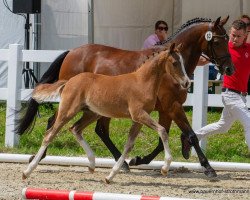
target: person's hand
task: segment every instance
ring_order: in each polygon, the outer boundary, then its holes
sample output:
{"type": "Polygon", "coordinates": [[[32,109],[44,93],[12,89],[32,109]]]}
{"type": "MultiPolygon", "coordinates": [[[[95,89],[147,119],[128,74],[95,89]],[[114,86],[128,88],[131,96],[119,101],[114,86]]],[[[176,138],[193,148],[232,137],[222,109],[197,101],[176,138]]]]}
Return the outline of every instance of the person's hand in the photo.
{"type": "Polygon", "coordinates": [[[165,41],[167,38],[167,31],[163,30],[158,30],[157,29],[156,34],[160,41],[165,41]]]}
{"type": "Polygon", "coordinates": [[[163,41],[167,39],[167,32],[166,31],[162,31],[160,32],[162,40],[160,41],[163,41]]]}
{"type": "Polygon", "coordinates": [[[198,66],[202,66],[207,64],[211,61],[209,61],[203,57],[201,55],[197,64],[198,66]]]}
{"type": "Polygon", "coordinates": [[[249,29],[248,35],[246,39],[246,43],[250,43],[250,31],[249,29]]]}

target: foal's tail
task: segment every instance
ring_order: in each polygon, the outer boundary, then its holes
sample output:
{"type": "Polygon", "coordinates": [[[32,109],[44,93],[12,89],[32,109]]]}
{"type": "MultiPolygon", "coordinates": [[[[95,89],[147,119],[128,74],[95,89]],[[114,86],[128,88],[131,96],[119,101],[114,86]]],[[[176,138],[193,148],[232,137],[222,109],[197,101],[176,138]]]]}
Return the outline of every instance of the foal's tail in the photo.
{"type": "Polygon", "coordinates": [[[45,101],[50,99],[57,98],[61,93],[67,81],[68,80],[60,80],[56,82],[51,84],[41,84],[37,86],[34,90],[32,94],[32,97],[36,102],[41,103],[45,101]]]}
{"type": "MultiPolygon", "coordinates": [[[[25,109],[24,114],[17,122],[17,126],[15,130],[14,130],[16,134],[21,135],[25,132],[27,132],[30,130],[32,130],[32,126],[31,126],[35,119],[38,111],[39,104],[35,99],[31,97],[27,103],[27,108],[25,109]]],[[[51,83],[52,83],[58,80],[59,74],[61,67],[62,63],[69,52],[68,50],[57,57],[51,64],[49,68],[44,74],[38,84],[51,83]]],[[[20,110],[23,111],[23,109],[20,110]]]]}

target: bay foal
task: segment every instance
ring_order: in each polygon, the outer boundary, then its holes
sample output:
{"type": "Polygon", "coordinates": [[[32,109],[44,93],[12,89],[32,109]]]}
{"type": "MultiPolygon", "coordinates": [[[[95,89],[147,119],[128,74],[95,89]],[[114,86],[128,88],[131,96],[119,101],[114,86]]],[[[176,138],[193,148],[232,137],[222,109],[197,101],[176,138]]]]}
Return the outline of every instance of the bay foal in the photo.
{"type": "Polygon", "coordinates": [[[69,81],[63,80],[58,81],[53,84],[40,84],[34,91],[32,96],[36,101],[40,102],[52,96],[61,95],[61,99],[55,121],[52,127],[46,131],[41,147],[35,157],[23,173],[23,179],[27,178],[36,167],[49,144],[54,138],[62,127],[80,111],[84,111],[82,117],[70,128],[71,132],[75,135],[77,140],[86,152],[90,163],[88,171],[93,172],[95,168],[95,158],[93,152],[82,136],[82,132],[85,127],[97,120],[102,116],[118,118],[131,118],[133,123],[129,133],[128,139],[123,152],[121,156],[114,166],[110,174],[105,179],[108,184],[118,172],[124,162],[125,158],[132,148],[135,140],[143,124],[157,131],[164,145],[165,159],[165,163],[161,170],[162,174],[166,175],[169,169],[172,158],[168,143],[168,135],[165,128],[151,118],[149,114],[154,110],[157,98],[157,94],[163,77],[166,72],[172,75],[174,79],[179,82],[182,87],[186,88],[190,86],[190,81],[186,75],[183,64],[184,63],[179,51],[180,45],[175,50],[175,44],[173,43],[168,50],[163,51],[147,61],[135,72],[127,74],[115,76],[111,76],[89,73],[82,73],[70,79],[69,81]]]}

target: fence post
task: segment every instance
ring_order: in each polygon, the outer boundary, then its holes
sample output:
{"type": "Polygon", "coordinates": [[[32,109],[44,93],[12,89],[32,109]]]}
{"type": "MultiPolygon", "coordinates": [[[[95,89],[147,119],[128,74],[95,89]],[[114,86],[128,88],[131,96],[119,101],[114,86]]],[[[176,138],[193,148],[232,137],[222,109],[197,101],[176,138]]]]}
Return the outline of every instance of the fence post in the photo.
{"type": "Polygon", "coordinates": [[[20,109],[21,107],[21,95],[20,91],[22,83],[22,64],[21,60],[22,56],[22,52],[23,46],[18,44],[10,44],[9,47],[8,71],[8,77],[7,86],[8,90],[7,94],[6,113],[6,120],[5,141],[5,146],[8,147],[13,147],[19,144],[19,137],[14,132],[15,127],[16,129],[16,120],[18,119],[18,115],[16,111],[20,109]]]}
{"type": "Polygon", "coordinates": [[[88,43],[90,44],[94,43],[94,1],[92,0],[88,0],[88,43]]]}
{"type": "MultiPolygon", "coordinates": [[[[194,74],[194,80],[193,99],[193,103],[192,101],[193,107],[192,126],[192,127],[194,131],[198,129],[199,129],[207,124],[207,116],[208,96],[208,66],[198,66],[195,71],[194,74]]],[[[206,149],[206,143],[207,143],[206,139],[204,139],[200,141],[200,145],[202,149],[206,149]]],[[[192,151],[192,155],[196,155],[196,153],[193,148],[192,151]]]]}

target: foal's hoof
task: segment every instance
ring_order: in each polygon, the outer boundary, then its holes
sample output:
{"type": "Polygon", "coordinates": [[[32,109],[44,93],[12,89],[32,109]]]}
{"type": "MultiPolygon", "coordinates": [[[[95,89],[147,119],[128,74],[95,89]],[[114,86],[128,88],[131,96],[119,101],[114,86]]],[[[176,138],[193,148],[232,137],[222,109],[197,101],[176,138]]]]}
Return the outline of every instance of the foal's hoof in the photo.
{"type": "Polygon", "coordinates": [[[162,170],[161,169],[161,173],[163,176],[167,176],[168,175],[168,171],[162,170]]]}
{"type": "Polygon", "coordinates": [[[105,179],[105,183],[108,184],[110,184],[110,180],[106,177],[105,179]]]}
{"type": "Polygon", "coordinates": [[[163,176],[167,176],[168,172],[168,170],[166,169],[161,168],[161,173],[163,176]]]}
{"type": "Polygon", "coordinates": [[[217,177],[217,175],[214,169],[209,169],[211,170],[205,170],[204,173],[208,178],[213,178],[217,177]]]}
{"type": "Polygon", "coordinates": [[[191,147],[189,140],[189,139],[186,135],[182,134],[181,133],[181,138],[182,150],[182,154],[185,159],[189,159],[190,155],[191,147]]]}
{"type": "Polygon", "coordinates": [[[93,174],[95,170],[95,168],[88,167],[89,172],[93,174]]]}
{"type": "Polygon", "coordinates": [[[129,163],[129,166],[136,166],[140,164],[142,163],[140,163],[142,159],[140,158],[142,157],[137,156],[136,157],[131,159],[129,163]]]}
{"type": "Polygon", "coordinates": [[[28,179],[27,178],[27,177],[23,172],[22,176],[22,180],[28,179]]]}
{"type": "Polygon", "coordinates": [[[125,160],[121,168],[121,170],[124,172],[130,172],[130,170],[129,166],[125,160]]]}

